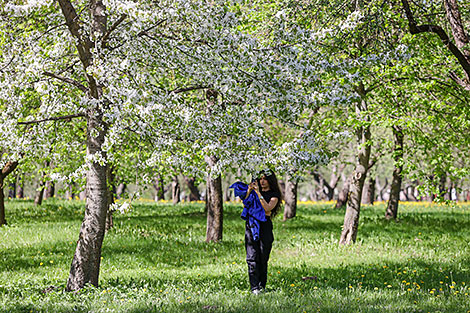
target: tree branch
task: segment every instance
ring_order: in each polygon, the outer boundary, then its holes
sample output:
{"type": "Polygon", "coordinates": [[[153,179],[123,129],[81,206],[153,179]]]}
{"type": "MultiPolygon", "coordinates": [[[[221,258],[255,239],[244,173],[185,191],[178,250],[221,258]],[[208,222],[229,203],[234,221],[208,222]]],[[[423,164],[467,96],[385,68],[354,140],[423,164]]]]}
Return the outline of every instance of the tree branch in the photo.
{"type": "Polygon", "coordinates": [[[457,59],[460,64],[469,78],[470,76],[470,63],[460,49],[452,42],[447,34],[440,26],[434,25],[418,25],[414,18],[413,14],[409,6],[408,0],[401,0],[405,11],[406,16],[408,20],[409,27],[411,34],[415,34],[424,33],[428,32],[437,34],[443,43],[457,59]]]}
{"type": "Polygon", "coordinates": [[[46,71],[47,72],[43,72],[43,74],[49,77],[54,78],[67,83],[75,86],[81,90],[82,91],[86,93],[88,90],[86,87],[79,82],[75,80],[68,78],[46,71]]]}
{"type": "Polygon", "coordinates": [[[27,125],[40,123],[48,121],[67,120],[69,120],[73,118],[83,117],[87,116],[85,114],[81,113],[77,114],[75,114],[63,116],[51,117],[39,120],[35,120],[22,122],[17,123],[20,125],[27,125]]]}
{"type": "Polygon", "coordinates": [[[107,40],[108,40],[111,33],[127,18],[127,14],[122,14],[118,20],[114,22],[107,32],[105,34],[102,39],[102,45],[105,46],[107,45],[107,40]]]}

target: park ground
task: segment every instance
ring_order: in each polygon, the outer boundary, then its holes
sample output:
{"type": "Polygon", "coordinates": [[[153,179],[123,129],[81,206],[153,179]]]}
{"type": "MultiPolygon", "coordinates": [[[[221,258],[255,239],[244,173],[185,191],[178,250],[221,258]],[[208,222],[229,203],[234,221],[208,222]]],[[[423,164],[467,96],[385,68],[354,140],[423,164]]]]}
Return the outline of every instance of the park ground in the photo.
{"type": "Polygon", "coordinates": [[[424,203],[401,203],[398,221],[384,221],[384,203],[362,207],[357,244],[339,247],[338,243],[345,210],[333,209],[333,203],[307,203],[299,205],[297,218],[285,222],[279,217],[274,220],[275,241],[271,255],[267,293],[256,296],[249,292],[244,246],[244,223],[239,216],[242,209],[240,203],[227,203],[224,208],[224,237],[221,243],[205,243],[205,223],[204,205],[200,203],[174,205],[143,200],[134,203],[131,212],[124,214],[115,213],[114,228],[107,233],[103,246],[99,288],[91,286],[74,293],[64,291],[84,210],[84,202],[50,199],[39,208],[27,200],[9,200],[6,205],[8,225],[0,229],[0,312],[470,312],[470,204],[444,205],[424,203]]]}

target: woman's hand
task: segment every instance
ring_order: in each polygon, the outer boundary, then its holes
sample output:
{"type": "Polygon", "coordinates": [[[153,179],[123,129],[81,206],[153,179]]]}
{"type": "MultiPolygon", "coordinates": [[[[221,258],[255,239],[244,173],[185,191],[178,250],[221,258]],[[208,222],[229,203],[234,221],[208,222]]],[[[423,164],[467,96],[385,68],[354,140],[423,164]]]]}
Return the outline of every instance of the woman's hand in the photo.
{"type": "Polygon", "coordinates": [[[254,190],[256,192],[258,187],[256,182],[251,182],[249,185],[248,189],[251,191],[252,190],[254,190]]]}

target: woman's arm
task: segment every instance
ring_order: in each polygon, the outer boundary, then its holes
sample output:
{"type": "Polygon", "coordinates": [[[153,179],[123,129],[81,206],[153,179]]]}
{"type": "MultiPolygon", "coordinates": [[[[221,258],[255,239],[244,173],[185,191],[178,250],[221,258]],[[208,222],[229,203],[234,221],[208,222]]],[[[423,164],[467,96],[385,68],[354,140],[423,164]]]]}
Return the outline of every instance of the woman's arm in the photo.
{"type": "MultiPolygon", "coordinates": [[[[279,200],[279,199],[275,197],[271,198],[269,202],[268,203],[265,199],[261,199],[261,197],[260,198],[260,202],[262,206],[265,211],[266,215],[270,216],[271,211],[275,208],[279,200]]],[[[258,195],[260,196],[262,195],[258,195]]]]}

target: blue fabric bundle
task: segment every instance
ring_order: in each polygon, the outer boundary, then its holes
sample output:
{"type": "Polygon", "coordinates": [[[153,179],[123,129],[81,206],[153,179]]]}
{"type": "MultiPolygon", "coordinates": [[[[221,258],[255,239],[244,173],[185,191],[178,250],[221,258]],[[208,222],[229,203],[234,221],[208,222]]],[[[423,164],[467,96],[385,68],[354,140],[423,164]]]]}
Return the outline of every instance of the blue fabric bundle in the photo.
{"type": "Polygon", "coordinates": [[[247,220],[253,236],[253,238],[255,241],[259,240],[260,222],[266,222],[266,217],[265,212],[261,204],[257,194],[253,191],[246,197],[248,189],[248,185],[242,182],[237,182],[228,187],[234,189],[234,194],[239,197],[243,200],[244,208],[241,215],[241,219],[247,220]]]}

